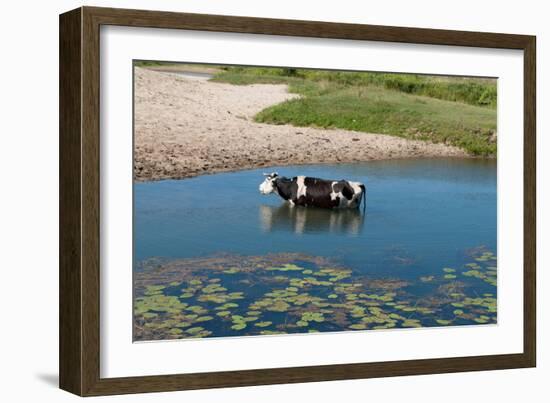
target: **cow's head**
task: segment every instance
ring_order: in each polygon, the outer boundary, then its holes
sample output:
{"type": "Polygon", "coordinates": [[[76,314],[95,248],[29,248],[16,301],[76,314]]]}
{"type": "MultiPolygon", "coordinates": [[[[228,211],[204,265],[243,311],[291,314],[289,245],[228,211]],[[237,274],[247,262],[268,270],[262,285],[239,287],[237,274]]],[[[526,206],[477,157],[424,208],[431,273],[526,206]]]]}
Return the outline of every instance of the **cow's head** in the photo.
{"type": "Polygon", "coordinates": [[[269,194],[275,191],[275,187],[274,182],[278,176],[279,175],[275,172],[274,172],[270,174],[264,174],[265,178],[266,177],[264,181],[260,184],[259,189],[260,193],[264,194],[265,195],[269,194]]]}

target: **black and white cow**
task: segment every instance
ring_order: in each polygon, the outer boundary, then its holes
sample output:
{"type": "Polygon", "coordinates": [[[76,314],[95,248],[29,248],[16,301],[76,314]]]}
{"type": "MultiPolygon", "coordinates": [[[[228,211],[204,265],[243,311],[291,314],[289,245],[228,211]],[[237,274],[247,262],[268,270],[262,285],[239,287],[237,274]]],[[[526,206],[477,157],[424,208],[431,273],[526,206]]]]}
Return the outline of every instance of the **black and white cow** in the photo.
{"type": "Polygon", "coordinates": [[[362,183],[343,180],[335,181],[303,176],[299,176],[291,178],[282,177],[275,173],[265,174],[266,178],[259,186],[259,192],[265,195],[275,193],[292,205],[307,206],[311,206],[323,208],[356,208],[360,206],[362,199],[366,197],[366,188],[362,183]]]}

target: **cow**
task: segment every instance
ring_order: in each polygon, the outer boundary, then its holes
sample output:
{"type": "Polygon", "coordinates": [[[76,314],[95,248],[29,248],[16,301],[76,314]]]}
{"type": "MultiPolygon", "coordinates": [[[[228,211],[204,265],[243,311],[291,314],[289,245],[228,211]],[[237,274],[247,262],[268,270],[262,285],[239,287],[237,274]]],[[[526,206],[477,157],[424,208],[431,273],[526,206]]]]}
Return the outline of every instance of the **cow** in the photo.
{"type": "Polygon", "coordinates": [[[288,202],[293,206],[311,206],[330,209],[337,208],[357,208],[360,206],[362,199],[366,199],[366,188],[362,183],[343,180],[335,181],[303,176],[298,176],[291,178],[280,176],[275,172],[268,174],[264,174],[265,180],[259,185],[259,192],[265,195],[275,193],[288,202]]]}

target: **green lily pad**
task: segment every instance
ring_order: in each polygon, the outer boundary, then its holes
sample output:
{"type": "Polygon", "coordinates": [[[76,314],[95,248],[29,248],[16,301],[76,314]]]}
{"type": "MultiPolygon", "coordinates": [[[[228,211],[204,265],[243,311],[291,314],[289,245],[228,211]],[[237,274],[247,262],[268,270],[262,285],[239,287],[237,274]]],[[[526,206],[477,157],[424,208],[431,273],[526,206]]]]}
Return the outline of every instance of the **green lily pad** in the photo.
{"type": "Polygon", "coordinates": [[[420,277],[406,282],[399,279],[369,277],[329,264],[317,257],[310,259],[302,254],[275,254],[270,257],[236,257],[208,259],[182,259],[186,266],[180,266],[179,260],[169,263],[165,268],[160,264],[139,272],[135,280],[137,285],[134,303],[135,332],[137,340],[156,340],[193,337],[224,336],[229,328],[241,335],[272,334],[316,331],[360,330],[452,325],[456,319],[459,324],[481,324],[496,323],[497,306],[496,291],[486,291],[488,285],[496,287],[497,281],[496,258],[482,249],[467,253],[473,261],[457,269],[443,266],[441,275],[420,277]],[[209,323],[215,331],[199,328],[199,323],[209,323]],[[418,295],[414,286],[422,283],[422,296],[418,295]],[[300,267],[300,261],[308,261],[308,268],[300,267]],[[485,282],[482,294],[478,292],[480,282],[485,282]],[[238,273],[236,277],[225,276],[238,273]],[[173,290],[182,290],[174,295],[173,290]],[[326,327],[315,324],[326,323],[326,327]]]}
{"type": "Polygon", "coordinates": [[[219,311],[221,312],[217,312],[216,315],[221,317],[225,317],[231,314],[231,312],[229,311],[219,311]]]}
{"type": "Polygon", "coordinates": [[[162,290],[166,287],[165,286],[159,285],[150,285],[146,287],[145,295],[149,295],[147,296],[162,294],[162,290]]]}
{"type": "Polygon", "coordinates": [[[287,311],[290,307],[290,305],[284,301],[278,300],[272,305],[267,307],[266,309],[270,311],[277,312],[283,312],[287,311]]]}
{"type": "Polygon", "coordinates": [[[402,322],[402,326],[405,327],[422,327],[422,326],[419,320],[413,319],[407,319],[402,322]]]}
{"type": "Polygon", "coordinates": [[[191,327],[193,328],[186,329],[186,332],[190,334],[196,334],[201,332],[205,329],[202,327],[191,327]]]}
{"type": "Polygon", "coordinates": [[[249,316],[257,316],[261,315],[261,311],[248,311],[247,314],[249,316]]]}
{"type": "Polygon", "coordinates": [[[481,324],[484,324],[488,322],[488,318],[486,319],[487,318],[477,317],[479,318],[474,318],[474,321],[481,324]]]}
{"type": "Polygon", "coordinates": [[[192,309],[191,312],[192,312],[198,316],[202,316],[207,314],[208,312],[208,310],[202,307],[199,308],[201,309],[195,308],[197,309],[192,309]]]}
{"type": "Polygon", "coordinates": [[[225,310],[233,308],[236,308],[240,306],[236,303],[230,302],[228,303],[226,303],[220,306],[215,308],[215,310],[225,310]]]}
{"type": "Polygon", "coordinates": [[[247,326],[246,322],[239,322],[232,326],[231,325],[231,329],[236,330],[241,330],[247,327],[247,326]]]}

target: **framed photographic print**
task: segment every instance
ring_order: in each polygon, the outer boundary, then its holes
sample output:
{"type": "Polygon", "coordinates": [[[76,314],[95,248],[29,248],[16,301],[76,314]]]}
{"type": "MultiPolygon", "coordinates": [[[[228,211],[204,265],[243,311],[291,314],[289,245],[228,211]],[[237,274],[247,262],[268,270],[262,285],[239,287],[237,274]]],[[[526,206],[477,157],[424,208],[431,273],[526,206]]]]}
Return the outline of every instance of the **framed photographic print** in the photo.
{"type": "Polygon", "coordinates": [[[519,35],[83,7],[60,15],[60,387],[83,396],[532,367],[535,363],[535,179],[535,37],[519,35]]]}

